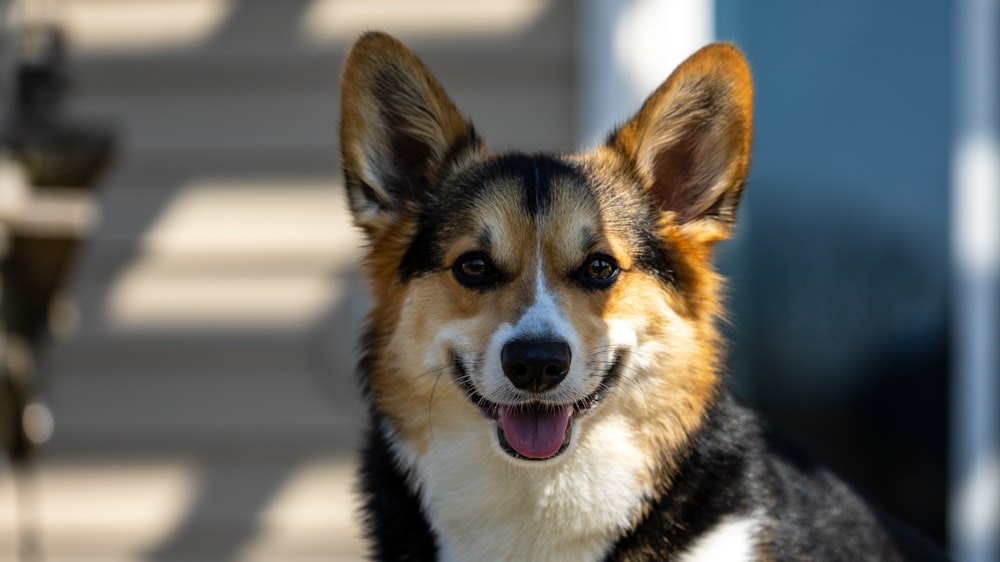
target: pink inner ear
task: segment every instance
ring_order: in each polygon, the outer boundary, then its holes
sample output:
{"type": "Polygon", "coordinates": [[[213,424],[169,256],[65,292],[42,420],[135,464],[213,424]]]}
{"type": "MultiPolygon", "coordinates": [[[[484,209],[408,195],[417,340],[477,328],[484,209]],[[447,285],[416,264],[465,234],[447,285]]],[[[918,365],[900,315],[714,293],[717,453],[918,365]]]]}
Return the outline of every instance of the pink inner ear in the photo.
{"type": "Polygon", "coordinates": [[[708,187],[699,185],[696,177],[695,150],[697,139],[691,138],[697,135],[688,135],[662,150],[654,157],[652,170],[653,180],[652,190],[662,210],[676,212],[681,223],[694,219],[699,207],[699,201],[708,187]]]}

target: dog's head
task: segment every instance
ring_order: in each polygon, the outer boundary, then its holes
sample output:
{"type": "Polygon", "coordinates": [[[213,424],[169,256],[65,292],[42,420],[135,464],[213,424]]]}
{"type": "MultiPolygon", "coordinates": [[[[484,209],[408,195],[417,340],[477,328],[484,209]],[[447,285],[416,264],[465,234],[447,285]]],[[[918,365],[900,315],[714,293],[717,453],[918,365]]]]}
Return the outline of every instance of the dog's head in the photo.
{"type": "Polygon", "coordinates": [[[376,300],[369,321],[363,365],[366,388],[391,429],[418,453],[437,439],[474,434],[517,463],[563,458],[591,428],[610,416],[628,420],[631,438],[662,452],[679,446],[696,425],[716,390],[718,279],[710,264],[712,245],[729,235],[748,166],[751,131],[751,87],[748,69],[736,48],[718,43],[691,56],[649,97],[637,114],[588,155],[491,154],[424,65],[405,46],[387,35],[370,32],[357,41],[348,58],[342,81],[341,147],[349,205],[368,242],[366,266],[376,300]]]}

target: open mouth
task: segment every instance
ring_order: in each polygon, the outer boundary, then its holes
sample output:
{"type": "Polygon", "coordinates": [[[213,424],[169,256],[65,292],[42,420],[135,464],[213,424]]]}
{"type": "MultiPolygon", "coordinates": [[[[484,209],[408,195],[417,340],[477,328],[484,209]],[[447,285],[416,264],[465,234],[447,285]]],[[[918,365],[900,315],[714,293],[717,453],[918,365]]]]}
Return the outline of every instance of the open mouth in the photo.
{"type": "Polygon", "coordinates": [[[572,440],[574,419],[588,412],[596,407],[618,376],[621,360],[620,354],[605,374],[602,383],[595,392],[581,400],[570,403],[551,403],[540,399],[511,404],[499,404],[487,400],[474,389],[458,356],[454,357],[457,382],[471,402],[487,417],[497,422],[497,438],[501,448],[509,455],[520,460],[539,461],[555,458],[567,450],[572,440]]]}

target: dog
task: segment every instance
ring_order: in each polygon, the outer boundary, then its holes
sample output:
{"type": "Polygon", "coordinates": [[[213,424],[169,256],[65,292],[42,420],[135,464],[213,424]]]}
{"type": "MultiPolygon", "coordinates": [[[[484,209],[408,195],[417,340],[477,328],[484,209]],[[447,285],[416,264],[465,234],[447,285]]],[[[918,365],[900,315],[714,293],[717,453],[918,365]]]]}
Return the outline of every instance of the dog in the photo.
{"type": "Polygon", "coordinates": [[[417,56],[390,35],[370,31],[359,38],[349,53],[342,76],[341,155],[349,208],[367,243],[364,266],[375,303],[366,320],[359,369],[370,418],[359,474],[365,526],[374,559],[407,561],[778,560],[901,560],[904,555],[875,513],[844,484],[822,469],[792,462],[770,451],[755,415],[735,402],[724,387],[723,342],[716,325],[721,315],[721,278],[712,267],[713,247],[731,234],[749,166],[752,130],[752,78],[740,50],[726,43],[706,46],[684,61],[629,119],[587,155],[492,153],[417,56]]]}

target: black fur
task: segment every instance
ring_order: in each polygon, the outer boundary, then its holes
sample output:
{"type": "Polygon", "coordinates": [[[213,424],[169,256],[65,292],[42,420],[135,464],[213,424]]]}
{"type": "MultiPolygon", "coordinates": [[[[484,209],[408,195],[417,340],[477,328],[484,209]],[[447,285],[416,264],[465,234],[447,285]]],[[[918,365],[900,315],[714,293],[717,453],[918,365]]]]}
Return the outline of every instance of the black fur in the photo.
{"type": "Polygon", "coordinates": [[[656,233],[658,211],[646,193],[637,187],[627,198],[620,194],[621,186],[595,186],[585,174],[571,164],[552,156],[514,153],[498,156],[458,176],[446,176],[442,183],[433,187],[423,200],[416,230],[401,261],[398,271],[401,283],[422,275],[447,268],[450,264],[443,264],[443,250],[450,237],[468,232],[468,226],[461,218],[474,215],[474,209],[487,201],[492,190],[511,185],[520,186],[521,206],[530,217],[546,211],[554,196],[552,185],[555,178],[569,179],[562,184],[574,189],[574,197],[597,204],[598,198],[605,211],[608,226],[630,237],[636,250],[634,257],[635,266],[668,284],[673,284],[676,280],[668,248],[662,247],[656,233]],[[440,217],[450,217],[446,223],[440,217]]]}
{"type": "Polygon", "coordinates": [[[522,186],[521,203],[524,210],[530,217],[544,211],[551,201],[551,184],[554,176],[580,173],[561,161],[551,157],[510,154],[495,158],[457,177],[450,177],[432,190],[433,194],[424,200],[418,222],[418,228],[402,260],[399,272],[402,281],[445,268],[442,262],[442,250],[449,236],[463,232],[467,229],[461,220],[451,220],[446,223],[439,220],[444,216],[456,218],[467,215],[488,196],[489,192],[503,182],[522,186]]]}
{"type": "Polygon", "coordinates": [[[752,413],[738,405],[727,395],[723,395],[711,410],[670,488],[652,504],[648,515],[631,533],[620,540],[607,560],[650,561],[663,560],[684,550],[694,539],[720,522],[726,515],[759,513],[764,523],[757,536],[757,553],[767,560],[850,560],[891,561],[904,559],[891,537],[881,529],[873,512],[845,485],[816,464],[799,464],[770,450],[761,433],[759,424],[752,413]]]}
{"type": "MultiPolygon", "coordinates": [[[[708,410],[675,474],[664,471],[657,497],[649,498],[644,515],[631,531],[619,538],[607,556],[608,561],[649,561],[669,559],[691,546],[693,542],[728,516],[755,515],[764,522],[758,534],[758,554],[772,560],[906,560],[880,525],[880,519],[840,481],[815,465],[783,457],[770,450],[754,414],[739,406],[723,390],[708,410]]],[[[424,201],[416,232],[400,264],[400,281],[445,268],[442,255],[449,238],[468,231],[470,223],[461,217],[474,217],[478,205],[489,204],[492,190],[519,186],[524,212],[530,215],[544,212],[553,199],[553,178],[569,175],[572,181],[562,183],[580,191],[572,194],[601,204],[607,227],[629,236],[634,241],[636,266],[668,283],[675,283],[669,248],[664,248],[656,235],[655,209],[642,197],[624,197],[591,184],[580,169],[551,157],[516,155],[501,156],[433,188],[424,201]]],[[[378,560],[408,561],[437,560],[435,536],[422,510],[418,494],[390,450],[381,415],[374,409],[361,469],[361,490],[365,498],[366,525],[378,560]]],[[[363,340],[365,354],[361,361],[362,381],[369,399],[373,398],[365,380],[377,335],[369,332],[363,340]]],[[[488,249],[489,232],[479,234],[488,249]]]]}
{"type": "MultiPolygon", "coordinates": [[[[397,284],[451,268],[457,282],[483,292],[514,279],[516,264],[491,263],[508,257],[490,254],[493,234],[479,218],[482,209],[499,204],[530,219],[566,202],[570,211],[594,212],[600,220],[567,235],[567,248],[579,248],[581,265],[564,265],[568,277],[578,280],[588,261],[601,256],[604,239],[632,249],[631,263],[685,299],[691,310],[706,297],[705,286],[693,291],[705,273],[691,261],[708,259],[702,252],[669,247],[686,243],[663,219],[694,227],[692,243],[709,244],[727,234],[742,191],[749,156],[751,87],[748,68],[735,48],[715,45],[697,53],[677,71],[677,82],[667,81],[624,128],[609,138],[607,148],[617,152],[589,160],[562,159],[556,156],[515,154],[488,157],[471,125],[459,126],[457,113],[421,64],[397,40],[369,33],[349,60],[345,75],[368,90],[344,98],[347,117],[367,119],[371,102],[378,106],[377,142],[373,142],[352,125],[342,128],[345,161],[367,146],[379,186],[362,184],[356,170],[344,169],[356,221],[368,231],[370,241],[387,226],[369,216],[374,203],[390,214],[408,237],[397,270],[397,284]],[[453,263],[444,263],[445,251],[459,236],[478,241],[453,263]],[[719,73],[705,71],[706,60],[718,66],[719,73]]],[[[816,466],[776,454],[766,443],[756,417],[720,389],[707,404],[697,427],[678,448],[656,452],[649,496],[629,498],[642,503],[630,528],[608,542],[606,561],[654,561],[674,559],[730,519],[752,523],[751,547],[761,560],[902,560],[912,552],[898,545],[880,518],[840,481],[816,466]]],[[[367,379],[393,327],[381,323],[366,332],[361,367],[362,385],[372,411],[360,476],[365,523],[375,559],[393,561],[434,561],[442,544],[424,512],[419,482],[399,464],[390,424],[374,405],[379,398],[367,379]]],[[[455,379],[475,403],[477,397],[457,358],[455,379]]],[[[601,386],[612,393],[621,364],[620,355],[601,386]]],[[[400,251],[394,238],[389,245],[378,243],[373,251],[400,251]]],[[[352,162],[357,169],[372,164],[352,162]]],[[[703,394],[687,397],[701,402],[703,394]]]]}
{"type": "MultiPolygon", "coordinates": [[[[910,553],[922,560],[944,560],[943,556],[924,549],[907,550],[907,544],[897,545],[896,538],[883,531],[879,519],[848,487],[820,467],[784,458],[769,450],[755,416],[723,393],[709,412],[679,469],[658,497],[650,499],[645,516],[630,531],[619,538],[607,556],[606,561],[663,561],[683,552],[727,516],[757,514],[764,523],[757,536],[757,553],[765,559],[794,561],[809,560],[891,561],[913,559],[910,553]]],[[[406,477],[389,451],[378,414],[373,413],[373,425],[363,457],[361,476],[369,534],[377,545],[376,559],[387,561],[436,561],[437,552],[434,534],[406,477]]]]}
{"type": "Polygon", "coordinates": [[[724,397],[711,409],[686,458],[682,461],[670,487],[665,488],[670,475],[664,474],[661,480],[664,484],[660,497],[650,502],[648,514],[630,533],[619,540],[606,560],[664,560],[684,550],[695,539],[721,521],[726,514],[749,513],[754,503],[753,488],[749,485],[754,475],[749,472],[752,466],[748,453],[753,446],[755,424],[752,417],[724,397]]]}
{"type": "Polygon", "coordinates": [[[369,544],[373,546],[372,556],[374,560],[407,562],[432,561],[437,559],[437,548],[433,533],[423,514],[419,499],[411,489],[391,452],[388,441],[383,433],[383,422],[378,412],[373,410],[365,447],[362,452],[362,469],[360,474],[359,489],[364,499],[365,526],[369,544]]]}

